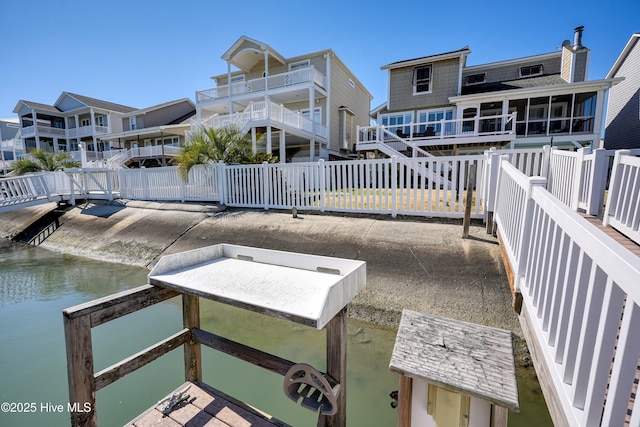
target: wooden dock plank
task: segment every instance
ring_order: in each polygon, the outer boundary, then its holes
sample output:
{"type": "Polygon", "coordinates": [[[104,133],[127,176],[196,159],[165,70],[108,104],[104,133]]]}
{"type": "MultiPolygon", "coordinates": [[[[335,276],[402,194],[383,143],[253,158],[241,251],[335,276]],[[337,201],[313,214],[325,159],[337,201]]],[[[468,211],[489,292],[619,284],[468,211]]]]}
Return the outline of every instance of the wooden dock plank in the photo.
{"type": "Polygon", "coordinates": [[[182,390],[190,384],[188,392],[190,396],[188,400],[180,404],[168,415],[161,414],[161,405],[157,405],[149,409],[126,426],[129,427],[178,427],[182,426],[199,427],[287,427],[290,426],[217,390],[203,383],[197,382],[187,382],[176,390],[182,390]]]}

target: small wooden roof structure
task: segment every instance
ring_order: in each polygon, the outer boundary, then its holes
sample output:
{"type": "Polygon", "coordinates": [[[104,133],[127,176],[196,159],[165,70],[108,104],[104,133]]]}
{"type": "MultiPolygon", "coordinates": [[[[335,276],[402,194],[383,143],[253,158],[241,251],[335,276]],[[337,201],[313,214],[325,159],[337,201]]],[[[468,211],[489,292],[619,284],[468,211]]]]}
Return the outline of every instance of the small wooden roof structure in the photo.
{"type": "Polygon", "coordinates": [[[439,387],[466,395],[473,396],[489,401],[500,407],[518,411],[519,403],[511,335],[509,331],[469,323],[416,312],[404,309],[390,363],[390,370],[414,378],[422,379],[439,387]]]}
{"type": "Polygon", "coordinates": [[[299,323],[321,329],[339,312],[343,309],[366,283],[366,262],[262,249],[225,244],[211,246],[162,257],[149,274],[148,279],[150,284],[171,288],[183,292],[276,317],[287,319],[299,323]]]}

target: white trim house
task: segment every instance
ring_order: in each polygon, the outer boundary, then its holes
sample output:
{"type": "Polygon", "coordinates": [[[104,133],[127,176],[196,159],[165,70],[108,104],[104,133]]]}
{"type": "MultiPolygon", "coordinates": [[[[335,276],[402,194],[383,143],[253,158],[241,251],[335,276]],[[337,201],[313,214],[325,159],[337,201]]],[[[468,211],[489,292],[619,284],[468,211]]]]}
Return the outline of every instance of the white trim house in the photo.
{"type": "Polygon", "coordinates": [[[575,29],[574,43],[566,40],[558,51],[549,53],[472,66],[466,64],[471,51],[468,47],[455,51],[395,62],[381,67],[388,72],[388,101],[370,112],[377,124],[374,129],[362,129],[358,135],[358,150],[363,151],[402,155],[404,150],[398,147],[416,149],[424,155],[469,153],[482,151],[491,146],[536,147],[550,144],[577,148],[585,146],[598,147],[601,136],[606,93],[617,79],[587,81],[590,50],[582,45],[583,26],[575,29]]]}
{"type": "Polygon", "coordinates": [[[267,44],[242,36],[221,57],[227,64],[227,73],[211,77],[216,87],[196,91],[196,118],[192,122],[192,131],[202,126],[217,127],[233,123],[251,135],[254,151],[274,153],[283,162],[352,157],[355,149],[357,127],[368,125],[371,94],[331,49],[287,58],[267,44]]]}

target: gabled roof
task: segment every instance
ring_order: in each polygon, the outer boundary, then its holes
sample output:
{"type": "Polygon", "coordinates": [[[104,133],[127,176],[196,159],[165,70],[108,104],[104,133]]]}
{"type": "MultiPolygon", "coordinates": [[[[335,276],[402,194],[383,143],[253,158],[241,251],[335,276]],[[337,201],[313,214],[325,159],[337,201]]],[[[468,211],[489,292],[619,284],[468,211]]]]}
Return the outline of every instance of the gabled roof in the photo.
{"type": "Polygon", "coordinates": [[[118,112],[123,113],[127,113],[136,110],[136,108],[101,100],[81,95],[68,92],[64,91],[60,96],[54,105],[58,105],[67,95],[75,99],[79,102],[89,107],[118,112]]]}
{"type": "Polygon", "coordinates": [[[617,59],[609,72],[606,77],[608,79],[613,78],[619,69],[626,59],[628,55],[635,46],[640,38],[640,33],[634,33],[630,38],[625,47],[617,59]]]}
{"type": "Polygon", "coordinates": [[[35,109],[41,111],[46,111],[57,114],[61,113],[62,111],[51,105],[39,103],[31,101],[23,100],[19,100],[19,101],[13,111],[14,113],[18,113],[20,109],[21,104],[25,104],[28,108],[35,109]]]}
{"type": "Polygon", "coordinates": [[[413,66],[433,62],[451,59],[460,57],[462,55],[468,55],[472,52],[467,45],[463,48],[458,50],[427,56],[405,60],[395,62],[385,65],[381,67],[382,70],[387,69],[392,69],[413,66]]]}
{"type": "Polygon", "coordinates": [[[196,105],[188,98],[184,98],[180,99],[166,102],[152,106],[141,109],[134,110],[126,114],[122,117],[127,117],[134,116],[143,115],[149,112],[157,110],[179,104],[185,102],[189,104],[195,111],[196,105]]]}
{"type": "Polygon", "coordinates": [[[273,57],[282,64],[286,64],[286,59],[279,53],[269,45],[242,35],[222,56],[222,59],[231,64],[246,72],[250,70],[260,61],[264,59],[264,52],[267,52],[269,56],[273,57]]]}

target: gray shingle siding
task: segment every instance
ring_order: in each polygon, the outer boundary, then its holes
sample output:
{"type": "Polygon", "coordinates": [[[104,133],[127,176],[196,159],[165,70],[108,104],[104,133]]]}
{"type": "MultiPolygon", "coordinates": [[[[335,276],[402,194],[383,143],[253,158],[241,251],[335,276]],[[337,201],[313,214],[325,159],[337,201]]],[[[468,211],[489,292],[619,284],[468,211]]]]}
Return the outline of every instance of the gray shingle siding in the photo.
{"type": "Polygon", "coordinates": [[[431,92],[422,94],[414,94],[414,88],[413,83],[415,66],[398,68],[390,70],[389,85],[390,97],[388,105],[389,111],[400,111],[435,107],[449,104],[448,98],[457,95],[459,68],[459,58],[454,59],[432,62],[431,87],[431,92]]]}
{"type": "Polygon", "coordinates": [[[610,88],[606,122],[605,141],[605,149],[640,148],[640,39],[636,38],[635,44],[613,77],[622,77],[626,79],[610,88]]]}

